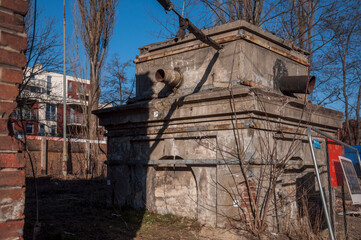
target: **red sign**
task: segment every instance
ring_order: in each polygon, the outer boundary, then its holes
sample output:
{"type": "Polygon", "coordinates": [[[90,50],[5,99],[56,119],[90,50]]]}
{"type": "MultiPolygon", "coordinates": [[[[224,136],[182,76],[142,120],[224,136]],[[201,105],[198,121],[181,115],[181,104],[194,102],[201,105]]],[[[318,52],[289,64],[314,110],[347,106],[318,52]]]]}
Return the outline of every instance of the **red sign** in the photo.
{"type": "Polygon", "coordinates": [[[331,182],[331,186],[333,187],[342,186],[343,184],[343,172],[341,164],[339,158],[339,156],[343,156],[342,150],[342,146],[339,144],[330,139],[328,139],[327,143],[328,147],[328,151],[330,170],[331,182]]]}

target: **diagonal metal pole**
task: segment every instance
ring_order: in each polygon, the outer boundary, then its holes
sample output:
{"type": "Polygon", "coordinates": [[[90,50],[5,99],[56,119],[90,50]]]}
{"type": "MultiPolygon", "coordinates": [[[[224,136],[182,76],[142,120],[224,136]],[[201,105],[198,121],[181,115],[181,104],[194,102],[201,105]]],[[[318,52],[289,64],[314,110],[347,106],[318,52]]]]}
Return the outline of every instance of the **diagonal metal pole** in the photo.
{"type": "Polygon", "coordinates": [[[314,165],[318,183],[319,188],[321,196],[323,206],[326,217],[326,219],[329,230],[331,240],[335,240],[335,238],[333,228],[331,223],[330,216],[328,211],[328,207],[326,202],[325,195],[323,191],[322,184],[316,159],[315,154],[313,147],[311,132],[311,127],[308,127],[307,129],[307,133],[310,146],[311,153],[314,165]]]}
{"type": "Polygon", "coordinates": [[[184,29],[183,30],[187,29],[199,40],[208,45],[212,47],[218,51],[222,49],[223,47],[218,43],[211,38],[206,35],[192,23],[189,19],[185,18],[183,18],[183,13],[181,14],[177,12],[174,8],[172,1],[168,0],[157,0],[164,8],[167,11],[172,11],[179,17],[180,21],[182,21],[184,25],[184,29]]]}
{"type": "MultiPolygon", "coordinates": [[[[358,149],[335,138],[325,133],[314,127],[310,127],[311,129],[312,130],[336,142],[345,147],[347,147],[355,151],[357,156],[360,167],[361,169],[361,162],[360,155],[358,149]]],[[[347,223],[346,212],[344,190],[344,185],[342,185],[342,190],[343,208],[344,220],[345,236],[347,240],[348,238],[347,223]]]]}

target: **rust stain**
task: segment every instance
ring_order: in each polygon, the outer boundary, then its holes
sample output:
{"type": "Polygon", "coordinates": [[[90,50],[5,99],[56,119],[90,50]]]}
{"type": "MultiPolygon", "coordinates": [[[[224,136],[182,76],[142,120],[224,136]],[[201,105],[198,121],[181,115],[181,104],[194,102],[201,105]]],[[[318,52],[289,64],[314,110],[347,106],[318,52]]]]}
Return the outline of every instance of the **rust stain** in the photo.
{"type": "MultiPolygon", "coordinates": [[[[265,125],[260,122],[255,121],[254,123],[253,121],[253,125],[251,128],[243,123],[238,123],[238,124],[234,126],[231,124],[224,124],[210,125],[205,127],[203,126],[198,126],[193,128],[181,127],[170,127],[165,129],[162,133],[163,134],[185,133],[188,132],[198,132],[201,128],[201,131],[211,131],[228,130],[232,130],[237,128],[240,129],[249,129],[253,131],[253,130],[260,129],[268,129],[269,125],[265,125]]],[[[304,133],[304,128],[298,129],[286,127],[282,127],[277,129],[279,132],[284,133],[296,134],[303,135],[304,133]]],[[[148,135],[152,135],[159,134],[160,129],[148,129],[146,134],[148,135]]]]}
{"type": "MultiPolygon", "coordinates": [[[[135,63],[139,63],[156,59],[164,57],[181,53],[188,51],[196,50],[199,49],[207,47],[209,47],[209,45],[204,43],[200,43],[202,44],[199,44],[187,47],[177,49],[169,51],[162,53],[156,54],[149,56],[141,58],[138,58],[133,61],[135,63]]],[[[216,42],[221,44],[224,43],[237,40],[240,39],[240,36],[230,36],[228,37],[222,38],[215,40],[216,42]]]]}
{"type": "Polygon", "coordinates": [[[260,129],[263,128],[263,124],[262,123],[258,123],[256,120],[255,122],[253,122],[254,127],[252,128],[256,129],[260,129]]]}
{"type": "Polygon", "coordinates": [[[254,87],[258,88],[265,89],[265,86],[262,85],[251,81],[245,80],[242,84],[247,86],[254,87]]]}
{"type": "Polygon", "coordinates": [[[279,129],[282,133],[300,134],[300,135],[304,134],[304,130],[302,129],[298,129],[298,130],[291,128],[284,127],[279,129]]]}
{"type": "MultiPolygon", "coordinates": [[[[261,39],[252,36],[244,33],[242,33],[241,36],[235,35],[222,38],[215,40],[216,42],[221,44],[233,41],[240,39],[243,39],[258,45],[276,53],[283,56],[293,60],[306,66],[310,66],[309,65],[308,61],[303,60],[291,54],[277,48],[271,46],[266,42],[261,39]]],[[[135,63],[139,63],[156,59],[181,53],[185,52],[199,49],[207,47],[209,47],[209,45],[204,43],[202,43],[195,45],[181,48],[161,53],[156,54],[141,58],[138,58],[133,61],[135,63]]]]}
{"type": "Polygon", "coordinates": [[[137,63],[143,62],[160,58],[176,54],[188,51],[194,50],[200,48],[200,45],[194,45],[196,46],[191,46],[174,50],[166,52],[153,55],[142,58],[141,58],[136,59],[132,62],[137,63]]]}
{"type": "MultiPolygon", "coordinates": [[[[207,131],[226,130],[231,130],[235,128],[231,125],[233,124],[219,124],[217,125],[211,125],[204,127],[205,126],[200,126],[192,128],[182,127],[174,127],[168,128],[163,131],[163,134],[179,133],[190,132],[207,131]]],[[[147,134],[150,135],[155,134],[159,134],[159,130],[155,129],[149,130],[151,129],[148,129],[147,134]]],[[[237,124],[237,125],[239,129],[243,129],[248,128],[243,124],[241,123],[237,124]]]]}
{"type": "Polygon", "coordinates": [[[231,128],[231,125],[229,124],[219,124],[221,125],[209,126],[206,128],[209,130],[227,130],[231,128]]]}
{"type": "Polygon", "coordinates": [[[271,46],[267,43],[259,39],[247,34],[243,33],[241,35],[242,39],[244,39],[272,51],[278,54],[291,59],[306,66],[310,66],[309,65],[308,61],[305,61],[290,54],[277,48],[271,46]]]}

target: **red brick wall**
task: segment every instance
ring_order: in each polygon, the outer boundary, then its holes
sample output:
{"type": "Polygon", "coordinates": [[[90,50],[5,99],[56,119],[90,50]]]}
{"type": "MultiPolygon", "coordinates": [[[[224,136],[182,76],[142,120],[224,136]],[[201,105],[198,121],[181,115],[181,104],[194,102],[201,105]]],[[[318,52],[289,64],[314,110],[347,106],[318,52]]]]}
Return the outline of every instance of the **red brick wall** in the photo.
{"type": "Polygon", "coordinates": [[[9,125],[9,116],[16,106],[15,100],[18,94],[18,85],[22,80],[22,69],[26,63],[26,58],[23,52],[27,48],[27,43],[24,25],[24,17],[28,8],[28,4],[26,0],[0,0],[0,239],[21,239],[23,235],[25,192],[25,162],[23,153],[20,151],[20,147],[14,138],[10,136],[9,125]]]}
{"type": "Polygon", "coordinates": [[[83,93],[79,93],[81,85],[84,84],[86,89],[86,92],[89,93],[90,89],[90,84],[83,83],[79,82],[71,81],[73,80],[68,80],[68,86],[71,85],[71,89],[68,89],[68,97],[74,99],[80,99],[80,97],[78,96],[85,94],[83,93]]]}

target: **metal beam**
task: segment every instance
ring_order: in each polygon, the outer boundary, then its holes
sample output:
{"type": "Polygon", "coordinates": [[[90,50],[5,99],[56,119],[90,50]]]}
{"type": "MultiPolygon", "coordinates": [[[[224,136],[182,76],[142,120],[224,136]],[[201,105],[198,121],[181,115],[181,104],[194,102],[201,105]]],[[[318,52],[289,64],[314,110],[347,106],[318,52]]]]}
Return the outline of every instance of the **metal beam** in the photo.
{"type": "Polygon", "coordinates": [[[174,9],[173,3],[169,0],[157,0],[163,7],[166,11],[172,11],[179,17],[180,27],[180,32],[184,33],[182,34],[177,33],[176,42],[180,36],[177,35],[181,35],[180,39],[181,38],[183,38],[185,34],[185,30],[188,29],[190,33],[192,33],[196,38],[217,50],[218,51],[222,49],[223,47],[218,43],[206,35],[192,23],[189,19],[185,18],[179,13],[174,9]]]}
{"type": "MultiPolygon", "coordinates": [[[[310,146],[310,149],[314,165],[317,179],[320,193],[325,214],[331,240],[335,240],[335,238],[333,228],[331,222],[327,204],[326,201],[324,192],[322,186],[322,184],[320,176],[317,162],[313,146],[311,132],[311,127],[308,127],[307,129],[307,133],[310,146]]],[[[327,135],[325,134],[324,134],[319,131],[318,133],[319,133],[322,135],[327,135]]]]}

